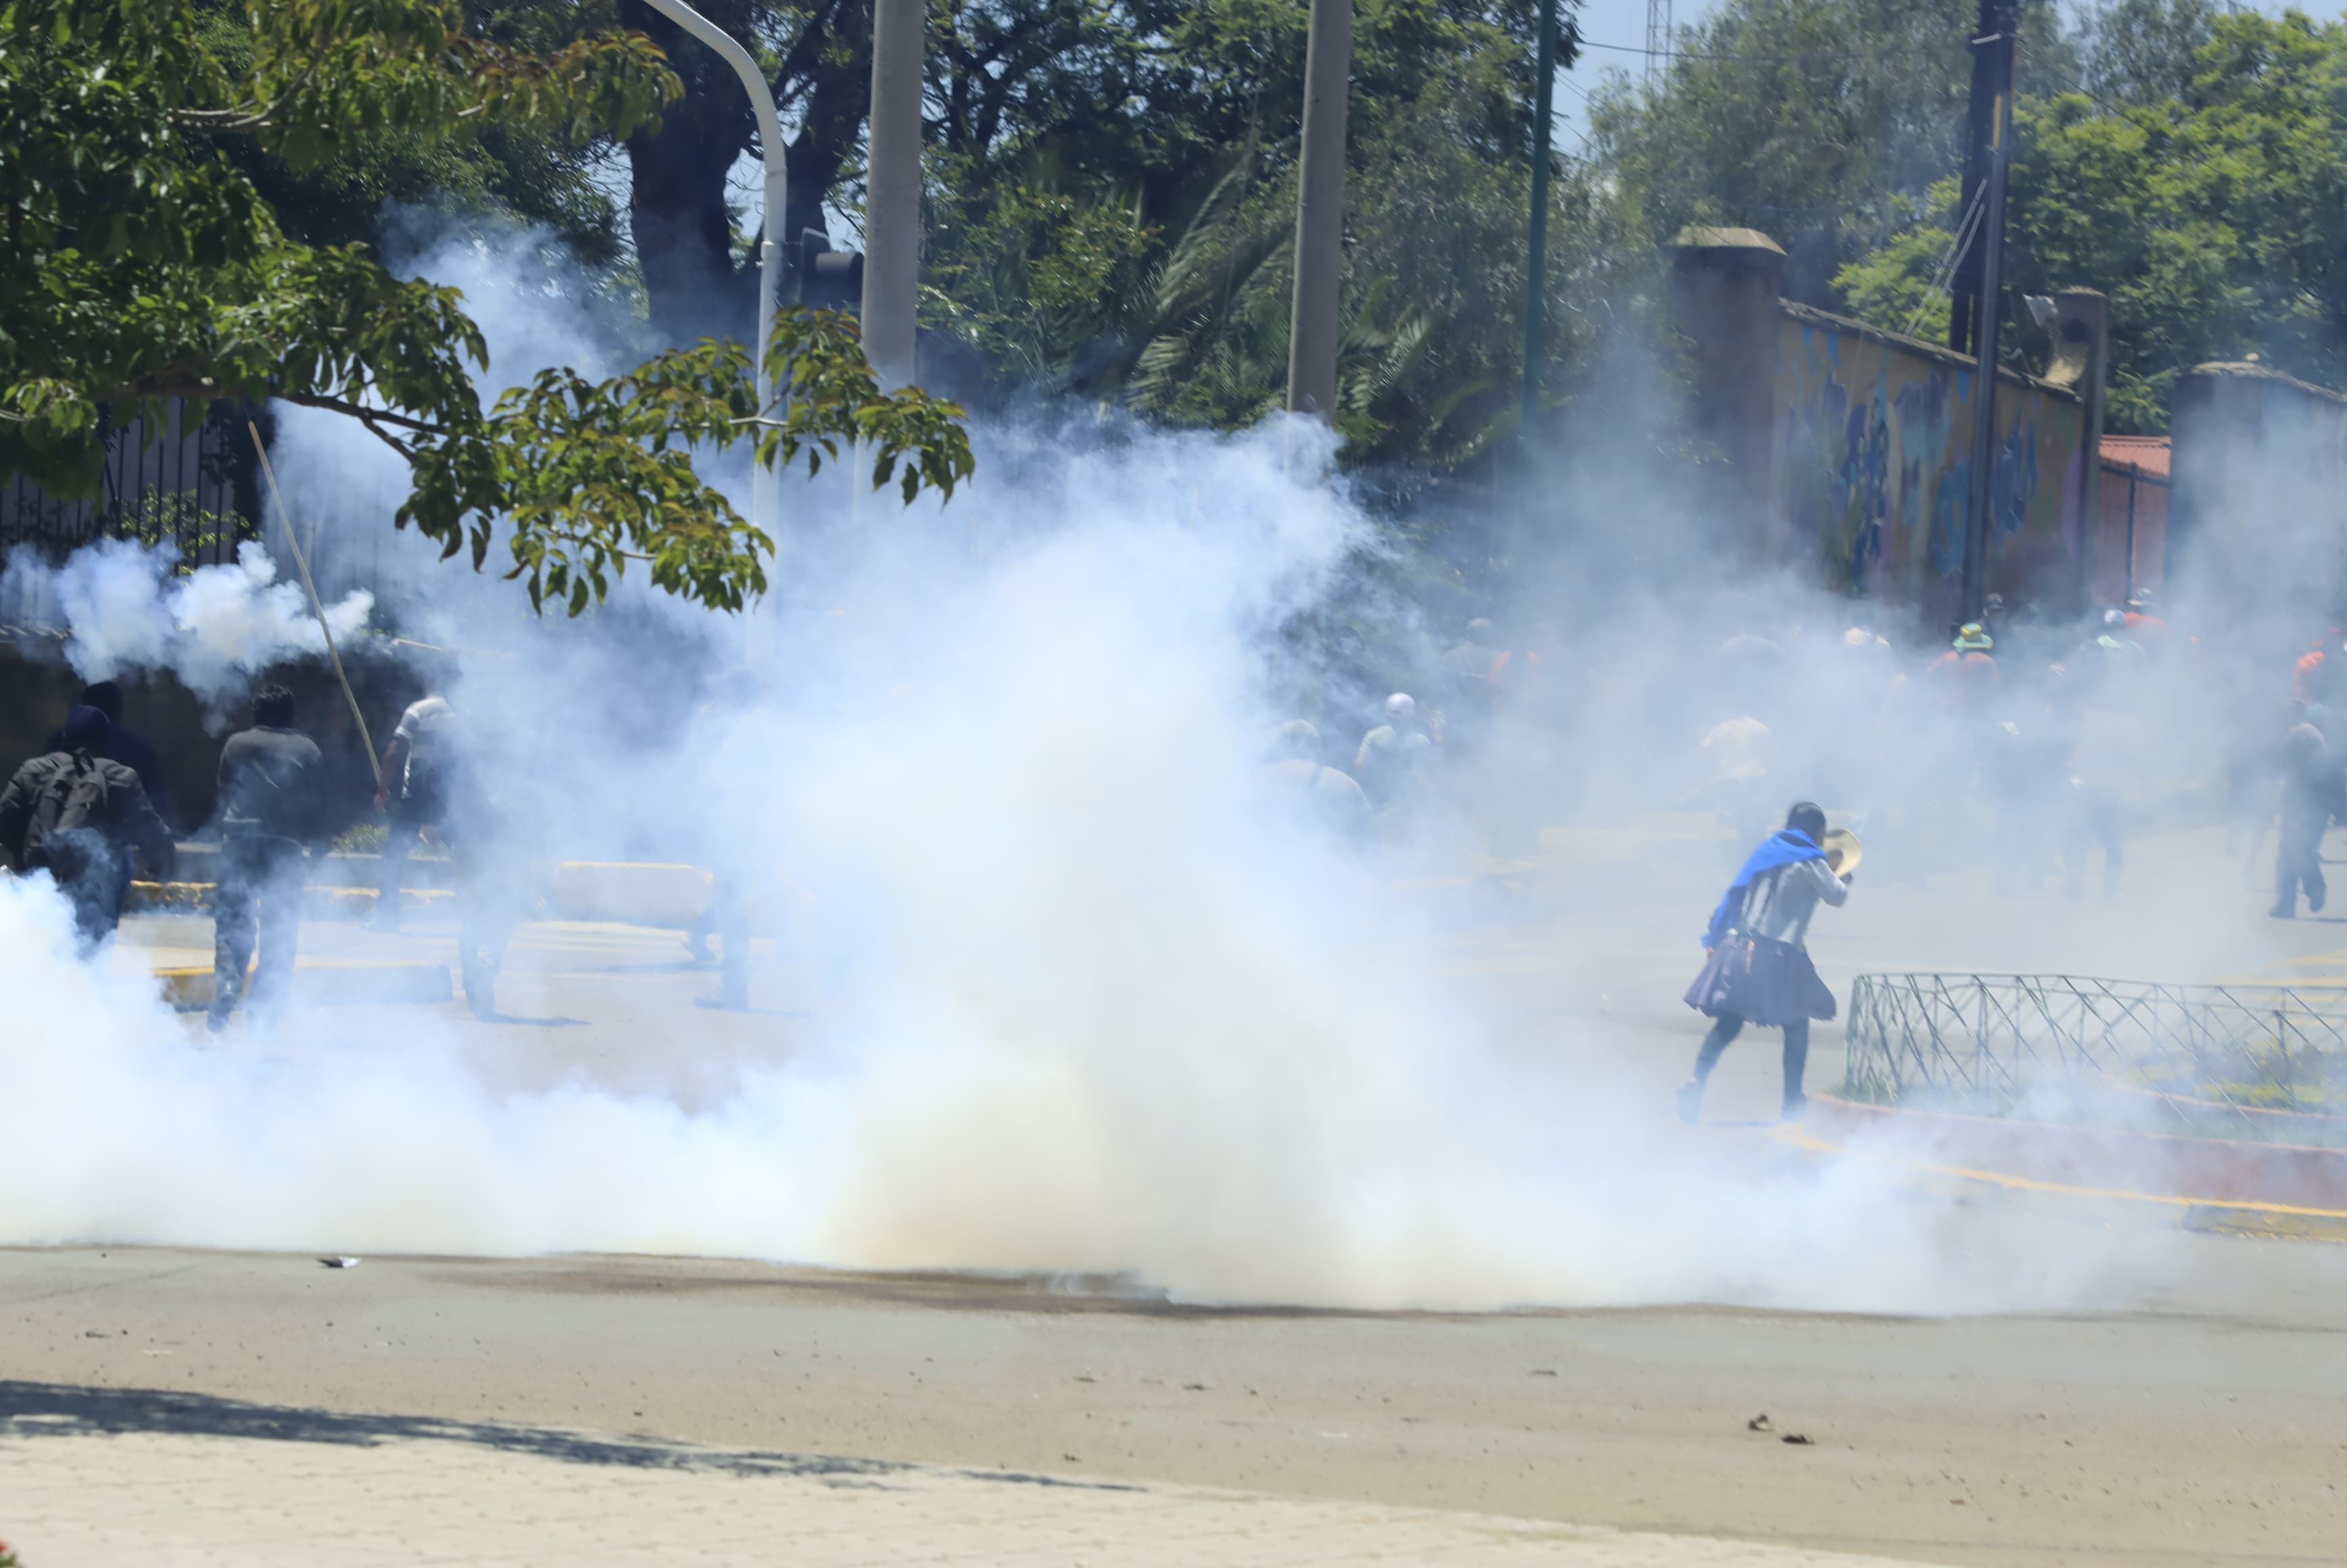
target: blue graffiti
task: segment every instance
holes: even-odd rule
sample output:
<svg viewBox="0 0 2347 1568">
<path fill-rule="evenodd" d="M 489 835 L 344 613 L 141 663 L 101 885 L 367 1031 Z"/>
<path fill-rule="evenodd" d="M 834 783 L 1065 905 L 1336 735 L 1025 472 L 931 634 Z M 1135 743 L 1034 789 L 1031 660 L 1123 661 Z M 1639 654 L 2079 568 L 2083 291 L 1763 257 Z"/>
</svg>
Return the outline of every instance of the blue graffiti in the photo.
<svg viewBox="0 0 2347 1568">
<path fill-rule="evenodd" d="M 1942 578 L 1957 576 L 1962 569 L 1971 476 L 1971 459 L 1967 457 L 1954 462 L 1938 487 L 1932 503 L 1930 557 L 1934 570 Z"/>
</svg>

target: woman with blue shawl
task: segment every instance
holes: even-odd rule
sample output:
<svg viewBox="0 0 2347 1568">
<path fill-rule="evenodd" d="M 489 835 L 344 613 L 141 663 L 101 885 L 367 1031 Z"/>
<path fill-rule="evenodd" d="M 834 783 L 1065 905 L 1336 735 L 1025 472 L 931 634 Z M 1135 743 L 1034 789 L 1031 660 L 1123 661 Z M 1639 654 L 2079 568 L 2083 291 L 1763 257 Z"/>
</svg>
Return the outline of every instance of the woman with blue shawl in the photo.
<svg viewBox="0 0 2347 1568">
<path fill-rule="evenodd" d="M 1838 874 L 1821 845 L 1826 834 L 1826 815 L 1817 804 L 1802 801 L 1790 807 L 1785 825 L 1753 850 L 1717 906 L 1703 940 L 1711 956 L 1686 994 L 1686 1001 L 1715 1020 L 1700 1049 L 1692 1074 L 1677 1093 L 1681 1118 L 1696 1121 L 1707 1079 L 1724 1050 L 1747 1022 L 1784 1030 L 1784 1117 L 1798 1121 L 1807 1106 L 1803 1087 L 1810 1020 L 1835 1017 L 1835 998 L 1818 975 L 1804 945 L 1806 929 L 1819 900 L 1839 907 L 1848 899 L 1850 876 Z"/>
</svg>

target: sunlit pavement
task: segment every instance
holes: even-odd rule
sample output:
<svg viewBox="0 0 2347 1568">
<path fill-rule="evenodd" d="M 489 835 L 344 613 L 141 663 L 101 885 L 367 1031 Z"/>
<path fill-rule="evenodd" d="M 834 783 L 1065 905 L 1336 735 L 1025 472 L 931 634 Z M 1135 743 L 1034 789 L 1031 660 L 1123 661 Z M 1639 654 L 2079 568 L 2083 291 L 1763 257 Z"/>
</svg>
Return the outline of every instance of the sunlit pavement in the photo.
<svg viewBox="0 0 2347 1568">
<path fill-rule="evenodd" d="M 1218 1562 L 1800 1563 L 1806 1551 L 1997 1568 L 2335 1563 L 2347 1523 L 2338 1470 L 2347 1448 L 2347 1248 L 2169 1234 L 2113 1255 L 2120 1276 L 2091 1311 L 1901 1317 L 1680 1307 L 1469 1314 L 1204 1310 L 1100 1281 L 835 1273 L 720 1259 L 374 1257 L 335 1270 L 302 1256 L 138 1248 L 0 1249 L 0 1526 L 31 1567 L 163 1563 L 620 1562 Z M 1705 1541 L 1591 1539 L 1584 1525 Z M 2094 1230 L 2071 1228 L 2068 1245 L 2109 1250 Z M 1737 1556 L 1719 1541 L 1776 1547 Z"/>
<path fill-rule="evenodd" d="M 30 1568 L 116 1568 L 122 1564 L 223 1563 L 340 1568 L 440 1563 L 574 1566 L 588 1561 L 763 1564 L 1224 1564 L 1236 1567 L 1348 1563 L 1521 1565 L 1527 1568 L 1864 1568 L 1889 1559 L 1451 1512 L 1046 1475 L 675 1445 L 532 1429 L 337 1419 L 316 1412 L 266 1412 L 279 1430 L 259 1438 L 143 1430 L 95 1434 L 71 1416 L 22 1416 L 0 1428 L 9 1532 Z"/>
<path fill-rule="evenodd" d="M 0 1528 L 35 1567 L 108 1563 L 569 1563 L 587 1553 L 712 1562 L 1423 1562 L 1829 1563 L 1813 1544 L 1908 1562 L 2000 1564 L 2327 1562 L 2346 1522 L 2335 1474 L 2347 1448 L 2337 1246 L 2179 1235 L 2131 1241 L 2149 1310 L 1977 1324 L 1637 1311 L 1532 1319 L 1390 1319 L 1409 1339 L 1368 1352 L 1372 1318 L 1253 1319 L 1285 1336 L 1250 1382 L 1317 1349 L 1327 1412 L 1266 1426 L 1253 1413 L 1148 1414 L 1153 1401 L 1235 1398 L 1236 1324 L 1194 1332 L 1137 1312 L 1112 1352 L 1043 1319 L 1016 1328 L 1028 1360 L 1002 1365 L 1011 1317 L 942 1300 L 925 1320 L 819 1286 L 805 1332 L 877 1345 L 840 1382 L 764 1389 L 763 1317 L 736 1291 L 731 1327 L 677 1313 L 668 1287 L 720 1265 L 645 1259 L 614 1296 L 539 1295 L 487 1321 L 451 1292 L 462 1266 L 374 1259 L 348 1276 L 298 1259 L 159 1264 L 143 1312 L 65 1255 L 24 1254 L 0 1270 Z M 1529 1096 L 1586 1094 L 1594 1069 L 1628 1122 L 1743 1149 L 1758 1172 L 1819 1156 L 1769 1134 L 1778 1084 L 1773 1033 L 1729 1051 L 1696 1134 L 1676 1127 L 1668 1104 L 1703 1025 L 1677 999 L 1700 954 L 1695 938 L 1740 846 L 1670 821 L 1550 843 L 1529 863 L 1460 863 L 1391 880 L 1392 950 L 1364 956 L 1364 986 L 1407 970 L 1440 983 L 1460 1030 L 1514 1069 Z M 811 962 L 762 941 L 748 1014 L 696 1008 L 718 983 L 671 929 L 539 921 L 520 930 L 489 1021 L 454 1004 L 296 1009 L 270 1034 L 179 1021 L 205 1050 L 276 1051 L 429 1038 L 460 1052 L 491 1086 L 523 1091 L 581 1079 L 696 1105 L 723 1098 L 745 1067 L 782 1063 L 828 1039 L 837 1020 Z M 2092 973 L 2136 979 L 2347 981 L 2347 938 L 2332 920 L 2267 921 L 2259 872 L 2209 829 L 2137 842 L 2120 902 L 1993 895 L 1980 872 L 1893 886 L 1867 867 L 1848 909 L 1819 911 L 1810 944 L 1839 994 L 1863 970 Z M 1433 1391 L 1471 1387 L 1479 1321 L 1527 1339 L 1506 1376 L 1563 1368 L 1556 1408 L 1446 1408 Z M 304 924 L 311 958 L 454 963 L 454 920 L 436 910 L 395 936 L 338 919 Z M 206 958 L 208 919 L 135 916 L 110 960 L 129 973 Z M 272 1314 L 322 1287 L 398 1287 L 311 1350 Z M 1809 1457 L 1744 1428 L 1755 1409 L 1834 1433 Z M 233 1307 L 204 1307 L 185 1268 L 256 1275 Z M 931 1352 L 969 1384 L 942 1413 L 922 1375 Z M 1818 1030 L 1810 1089 L 1840 1081 L 1840 1033 Z M 1094 1409 L 1036 1389 L 1092 1390 L 1102 1365 L 1129 1373 Z M 2061 1215 L 2084 1246 L 2128 1220 Z M 1169 1350 L 1198 1367 L 1195 1396 L 1173 1367 L 1137 1375 Z M 1363 1398 L 1416 1427 L 1362 1421 Z M 1587 1384 L 1593 1367 L 1626 1357 L 1613 1385 Z M 194 1417 L 152 1390 L 200 1393 Z M 1118 1411 L 1120 1458 L 1097 1454 Z"/>
</svg>

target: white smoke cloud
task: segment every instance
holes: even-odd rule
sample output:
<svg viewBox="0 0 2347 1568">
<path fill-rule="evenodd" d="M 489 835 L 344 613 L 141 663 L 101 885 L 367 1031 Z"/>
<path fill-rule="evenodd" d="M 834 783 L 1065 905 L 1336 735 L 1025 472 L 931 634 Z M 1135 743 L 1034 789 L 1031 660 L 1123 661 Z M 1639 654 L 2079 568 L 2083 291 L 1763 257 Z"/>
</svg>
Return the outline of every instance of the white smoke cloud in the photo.
<svg viewBox="0 0 2347 1568">
<path fill-rule="evenodd" d="M 330 1052 L 201 1049 L 140 982 L 108 982 L 74 961 L 60 906 L 37 882 L 0 888 L 0 985 L 38 1010 L 0 1045 L 0 1239 L 491 1253 L 600 1250 L 743 1255 L 832 1264 L 1123 1273 L 1195 1299 L 1461 1307 L 1686 1298 L 1918 1311 L 2066 1296 L 2095 1266 L 2076 1252 L 1971 1235 L 1961 1211 L 1898 1195 L 1870 1169 L 1805 1169 L 1679 1129 L 1661 1099 L 1624 1079 L 1619 1042 L 1591 1028 L 1549 1043 L 1572 1096 L 1537 1103 L 1479 994 L 1436 971 L 1430 932 L 1374 861 L 1264 809 L 1254 781 L 1276 706 L 1265 674 L 1275 628 L 1324 591 L 1365 525 L 1323 482 L 1310 431 L 1225 440 L 1151 437 L 1117 450 L 1052 456 L 990 439 L 979 483 L 941 517 L 927 507 L 835 538 L 765 629 L 767 702 L 704 714 L 690 743 L 621 753 L 564 681 L 578 641 L 620 636 L 619 624 L 548 626 L 521 656 L 475 669 L 460 699 L 506 727 L 562 691 L 560 750 L 523 743 L 532 818 L 532 847 L 560 853 L 647 802 L 688 803 L 702 863 L 754 867 L 810 901 L 808 942 L 840 958 L 815 1048 L 742 1071 L 713 1096 L 623 1092 L 585 1067 L 562 1089 L 509 1093 L 416 1013 L 386 1042 L 351 1029 Z M 677 700 L 681 671 L 649 661 L 610 707 Z M 658 1020 L 685 1075 L 702 1028 L 692 1015 Z"/>
<path fill-rule="evenodd" d="M 0 993 L 27 1000 L 0 1044 L 0 1244 L 105 1239 L 207 1245 L 492 1253 L 599 1250 L 749 1255 L 832 1264 L 1125 1273 L 1195 1299 L 1463 1307 L 1694 1299 L 1907 1312 L 2066 1302 L 2091 1287 L 2111 1252 L 1898 1190 L 1874 1164 L 1799 1162 L 1769 1143 L 1683 1129 L 1615 1027 L 1591 1019 L 1524 1032 L 1479 982 L 1445 977 L 1430 906 L 1394 886 L 1402 861 L 1335 841 L 1266 806 L 1255 782 L 1270 726 L 1316 701 L 1334 760 L 1348 759 L 1389 671 L 1364 646 L 1441 647 L 1400 602 L 1359 592 L 1348 564 L 1373 530 L 1328 478 L 1326 435 L 1305 424 L 1232 438 L 982 429 L 979 479 L 945 511 L 868 497 L 851 518 L 839 472 L 788 487 L 777 597 L 749 627 L 651 595 L 639 579 L 581 621 L 530 621 L 515 591 L 388 531 L 397 466 L 325 415 L 283 413 L 279 466 L 296 516 L 322 519 L 321 576 L 378 586 L 409 629 L 500 656 L 469 662 L 456 703 L 498 750 L 523 848 L 543 859 L 633 855 L 741 869 L 766 886 L 789 966 L 825 977 L 815 1021 L 740 1056 L 710 1044 L 705 1015 L 647 1016 L 672 1076 L 656 1091 L 576 1061 L 562 1088 L 515 1092 L 430 1011 L 409 1010 L 386 1040 L 343 1021 L 316 1054 L 240 1034 L 218 1050 L 161 1008 L 148 982 L 77 962 L 63 907 L 41 881 L 0 884 Z M 1713 650 L 1730 629 L 1850 612 L 1781 579 L 1729 588 L 1662 521 L 1650 474 L 1611 477 L 1605 569 L 1554 572 L 1553 614 L 1583 641 L 1548 655 L 1564 742 L 1525 753 L 1536 826 L 1678 801 L 1715 700 Z M 317 644 L 298 597 L 258 559 L 169 585 L 152 559 L 108 546 L 60 573 L 82 668 L 174 668 L 195 687 Z M 507 382 L 610 335 L 557 296 L 499 285 L 504 270 L 477 244 L 427 254 L 435 277 L 461 276 Z M 691 717 L 710 673 L 748 650 L 763 690 Z M 1669 558 L 1665 592 L 1624 589 L 1635 551 Z M 1348 659 L 1378 668 L 1356 692 L 1325 670 Z M 1717 893 L 1715 882 L 1689 899 L 1688 938 Z M 368 612 L 362 591 L 336 606 L 353 629 Z"/>
<path fill-rule="evenodd" d="M 185 576 L 176 574 L 171 554 L 128 540 L 105 540 L 75 552 L 61 568 L 50 568 L 25 551 L 9 562 L 7 599 L 53 603 L 68 630 L 66 655 L 83 678 L 94 681 L 138 671 L 167 671 L 215 708 L 238 696 L 254 673 L 279 661 L 324 653 L 325 639 L 298 584 L 279 581 L 276 565 L 263 547 L 252 541 L 241 546 L 235 563 L 204 566 Z M 366 627 L 374 602 L 372 592 L 360 589 L 325 608 L 326 620 L 338 639 L 350 639 Z"/>
</svg>

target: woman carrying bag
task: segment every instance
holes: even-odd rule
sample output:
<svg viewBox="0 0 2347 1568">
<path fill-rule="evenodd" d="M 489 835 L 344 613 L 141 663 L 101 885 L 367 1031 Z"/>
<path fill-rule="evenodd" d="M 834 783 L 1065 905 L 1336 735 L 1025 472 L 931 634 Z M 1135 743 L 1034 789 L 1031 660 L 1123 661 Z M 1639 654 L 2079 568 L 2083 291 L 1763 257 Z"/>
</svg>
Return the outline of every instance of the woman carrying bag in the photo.
<svg viewBox="0 0 2347 1568">
<path fill-rule="evenodd" d="M 1716 909 L 1703 940 L 1711 956 L 1686 994 L 1686 1002 L 1715 1020 L 1698 1052 L 1692 1074 L 1676 1095 L 1683 1121 L 1696 1122 L 1707 1080 L 1723 1051 L 1747 1023 L 1784 1030 L 1784 1117 L 1797 1121 L 1807 1108 L 1803 1084 L 1811 1019 L 1832 1020 L 1837 1005 L 1802 944 L 1817 904 L 1844 905 L 1859 852 L 1856 838 L 1846 833 L 1827 834 L 1825 814 L 1817 804 L 1802 801 L 1791 806 L 1784 826 L 1754 849 Z"/>
</svg>

